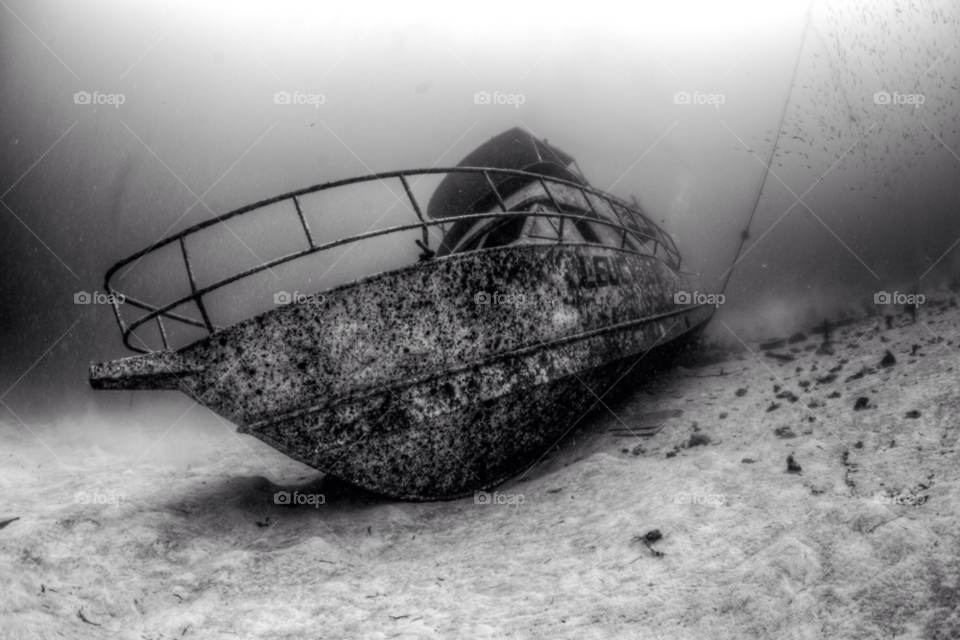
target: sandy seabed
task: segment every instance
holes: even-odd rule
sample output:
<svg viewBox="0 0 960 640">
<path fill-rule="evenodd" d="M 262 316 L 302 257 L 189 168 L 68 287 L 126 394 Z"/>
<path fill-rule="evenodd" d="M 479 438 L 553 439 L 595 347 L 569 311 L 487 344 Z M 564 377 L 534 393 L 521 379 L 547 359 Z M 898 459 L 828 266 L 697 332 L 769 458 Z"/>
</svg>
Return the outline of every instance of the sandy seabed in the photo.
<svg viewBox="0 0 960 640">
<path fill-rule="evenodd" d="M 883 318 L 866 318 L 832 333 L 833 355 L 819 350 L 821 335 L 763 351 L 754 343 L 721 361 L 691 369 L 680 368 L 592 417 L 585 428 L 524 476 L 501 486 L 489 502 L 397 503 L 355 492 L 243 435 L 196 407 L 171 427 L 145 426 L 144 409 L 132 408 L 128 422 L 106 425 L 92 417 L 45 426 L 0 425 L 0 638 L 50 638 L 270 638 L 678 638 L 960 638 L 960 470 L 956 450 L 960 429 L 960 310 L 946 299 L 927 302 L 916 320 L 899 314 L 889 330 Z M 644 425 L 660 411 L 680 411 L 652 438 L 611 433 Z M 323 496 L 323 504 L 275 505 L 277 491 Z"/>
</svg>

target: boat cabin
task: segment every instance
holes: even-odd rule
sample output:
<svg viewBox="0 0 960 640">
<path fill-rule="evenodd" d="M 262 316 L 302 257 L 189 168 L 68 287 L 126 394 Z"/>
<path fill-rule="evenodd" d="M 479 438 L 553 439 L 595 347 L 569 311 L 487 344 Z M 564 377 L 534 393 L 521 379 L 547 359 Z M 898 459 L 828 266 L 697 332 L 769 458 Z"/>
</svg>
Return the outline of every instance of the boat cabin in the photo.
<svg viewBox="0 0 960 640">
<path fill-rule="evenodd" d="M 639 206 L 614 211 L 612 202 L 591 193 L 589 184 L 572 166 L 573 158 L 516 127 L 493 138 L 465 158 L 458 166 L 518 170 L 534 175 L 521 176 L 499 174 L 449 173 L 441 183 L 428 204 L 428 215 L 434 219 L 477 214 L 497 214 L 490 217 L 457 220 L 445 233 L 436 257 L 477 250 L 514 245 L 532 244 L 601 245 L 657 257 L 671 264 L 674 256 L 666 250 L 661 231 L 638 212 Z M 623 233 L 623 227 L 629 228 L 633 233 Z M 534 176 L 543 176 L 549 180 L 539 180 Z"/>
</svg>

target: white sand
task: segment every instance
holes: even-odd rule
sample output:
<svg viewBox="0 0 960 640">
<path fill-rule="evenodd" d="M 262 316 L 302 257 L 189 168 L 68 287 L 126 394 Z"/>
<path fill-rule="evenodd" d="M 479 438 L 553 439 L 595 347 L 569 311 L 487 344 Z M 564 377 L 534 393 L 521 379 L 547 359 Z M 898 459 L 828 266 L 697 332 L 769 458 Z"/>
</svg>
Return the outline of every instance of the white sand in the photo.
<svg viewBox="0 0 960 640">
<path fill-rule="evenodd" d="M 232 434 L 209 414 L 195 408 L 144 456 L 166 429 L 153 425 L 134 430 L 146 410 L 132 410 L 127 424 L 89 430 L 88 421 L 33 428 L 40 440 L 22 426 L 0 426 L 0 521 L 20 517 L 0 531 L 0 638 L 508 638 L 960 638 L 960 581 L 957 440 L 960 433 L 958 310 L 927 303 L 915 325 L 902 315 L 888 332 L 880 319 L 863 321 L 834 334 L 835 357 L 801 350 L 795 362 L 785 363 L 749 353 L 698 370 L 680 370 L 608 412 L 592 420 L 587 431 L 536 467 L 523 481 L 512 480 L 498 491 L 523 495 L 523 505 L 478 505 L 471 499 L 451 503 L 409 504 L 366 498 L 318 480 L 318 474 L 248 437 Z M 611 437 L 605 430 L 638 423 L 644 411 L 683 409 L 652 439 Z M 272 501 L 277 487 L 326 495 L 322 506 L 277 506 Z M 124 498 L 123 504 L 75 504 L 78 492 Z M 844 358 L 836 381 L 803 389 L 797 384 L 824 374 Z M 921 505 L 880 504 L 877 493 L 890 492 Z M 699 429 L 713 444 L 676 449 Z M 665 536 L 649 548 L 635 539 L 654 528 Z M 802 400 L 775 399 L 774 384 L 789 387 Z M 877 367 L 887 348 L 898 360 L 890 369 Z M 789 453 L 802 467 L 802 474 L 786 473 Z M 869 396 L 870 408 L 853 411 L 857 396 Z M 845 383 L 865 365 L 878 371 Z M 693 504 L 676 502 L 680 491 L 695 495 Z M 795 347 L 820 344 L 813 336 Z M 795 438 L 775 434 L 785 426 Z M 622 453 L 640 444 L 644 453 Z"/>
</svg>

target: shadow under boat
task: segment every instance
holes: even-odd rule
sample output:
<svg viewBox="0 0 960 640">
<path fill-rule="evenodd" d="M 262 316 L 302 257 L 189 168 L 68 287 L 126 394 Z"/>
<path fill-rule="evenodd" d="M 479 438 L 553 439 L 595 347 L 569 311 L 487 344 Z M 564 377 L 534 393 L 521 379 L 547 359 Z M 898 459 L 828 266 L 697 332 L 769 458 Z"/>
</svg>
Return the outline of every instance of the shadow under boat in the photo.
<svg viewBox="0 0 960 640">
<path fill-rule="evenodd" d="M 111 282 L 119 270 L 172 243 L 179 243 L 191 289 L 189 294 L 161 307 L 128 296 L 124 302 L 146 313 L 128 325 L 114 296 L 114 309 L 126 347 L 144 354 L 90 367 L 90 380 L 95 389 L 169 389 L 182 391 L 286 455 L 370 491 L 405 500 L 455 499 L 498 485 L 536 462 L 646 354 L 695 339 L 712 316 L 712 305 L 682 303 L 701 288 L 697 275 L 683 271 L 675 243 L 634 204 L 592 188 L 572 167 L 573 157 L 518 129 L 512 129 L 486 142 L 453 168 L 389 172 L 314 186 L 249 205 L 189 228 L 115 264 L 105 276 L 107 293 L 119 294 Z M 323 291 L 323 303 L 290 303 L 222 328 L 214 327 L 204 303 L 215 290 L 277 265 L 340 245 L 422 228 L 420 261 Z M 301 222 L 309 247 L 206 286 L 197 286 L 185 240 L 211 225 L 281 202 L 289 203 Z M 317 244 L 304 216 L 300 200 L 316 193 L 370 180 L 399 180 L 418 219 L 410 224 Z M 201 326 L 209 335 L 179 349 L 168 344 L 163 321 Z M 410 188 L 408 177 L 444 173 L 424 215 Z M 148 322 L 157 322 L 164 348 L 152 351 L 130 343 Z M 432 250 L 428 232 L 441 225 L 447 230 L 437 251 Z M 194 304 L 203 322 L 186 316 L 179 308 Z"/>
</svg>

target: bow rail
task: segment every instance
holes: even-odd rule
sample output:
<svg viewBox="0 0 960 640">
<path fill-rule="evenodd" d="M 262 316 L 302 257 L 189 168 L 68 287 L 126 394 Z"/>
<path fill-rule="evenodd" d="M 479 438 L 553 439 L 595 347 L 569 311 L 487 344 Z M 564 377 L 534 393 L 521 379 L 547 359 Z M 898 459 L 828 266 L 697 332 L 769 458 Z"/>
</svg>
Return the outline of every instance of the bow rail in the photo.
<svg viewBox="0 0 960 640">
<path fill-rule="evenodd" d="M 203 297 L 223 287 L 281 264 L 336 247 L 385 235 L 421 228 L 423 239 L 415 242 L 422 250 L 420 261 L 439 259 L 430 247 L 429 228 L 467 220 L 477 220 L 509 215 L 531 215 L 559 220 L 561 234 L 557 244 L 565 244 L 563 230 L 564 221 L 572 223 L 585 219 L 612 228 L 622 235 L 620 251 L 639 253 L 628 246 L 627 238 L 635 239 L 635 246 L 646 247 L 649 253 L 674 269 L 680 269 L 681 257 L 672 238 L 640 211 L 638 203 L 631 204 L 588 185 L 520 170 L 466 167 L 453 167 L 392 171 L 319 184 L 258 201 L 189 227 L 117 262 L 105 274 L 104 287 L 110 297 L 125 347 L 135 352 L 150 353 L 155 351 L 130 344 L 136 330 L 155 320 L 165 351 L 170 349 L 164 319 L 204 329 L 209 335 L 222 327 L 212 324 Z M 265 262 L 203 287 L 198 288 L 186 242 L 187 238 L 205 229 L 242 215 L 283 201 L 291 201 L 309 247 Z M 354 235 L 325 243 L 317 243 L 304 214 L 301 198 L 323 191 L 363 182 L 399 179 L 419 221 Z M 408 177 L 452 173 L 483 173 L 501 211 L 457 215 L 434 220 L 426 218 L 410 187 Z M 174 242 L 179 243 L 191 293 L 162 306 L 152 305 L 117 291 L 110 282 L 119 270 Z M 490 175 L 521 178 L 540 183 L 557 212 L 509 210 Z M 566 213 L 550 190 L 549 183 L 575 189 L 591 207 L 578 213 Z M 121 294 L 125 303 L 148 313 L 128 324 L 123 320 L 118 299 Z M 590 202 L 587 193 L 604 202 L 615 215 L 616 221 L 594 213 L 597 202 Z M 176 312 L 177 308 L 192 303 L 198 307 L 202 322 Z"/>
</svg>

